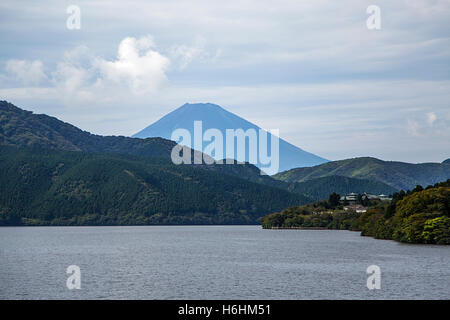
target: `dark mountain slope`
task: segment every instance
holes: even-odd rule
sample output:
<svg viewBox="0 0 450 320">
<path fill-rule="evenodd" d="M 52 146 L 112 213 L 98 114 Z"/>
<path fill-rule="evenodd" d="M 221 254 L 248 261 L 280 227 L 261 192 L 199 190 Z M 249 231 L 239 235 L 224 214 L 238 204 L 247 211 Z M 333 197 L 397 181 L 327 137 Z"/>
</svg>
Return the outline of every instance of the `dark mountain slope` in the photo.
<svg viewBox="0 0 450 320">
<path fill-rule="evenodd" d="M 45 149 L 0 146 L 0 224 L 7 225 L 27 224 L 32 225 L 115 225 L 138 224 L 255 224 L 262 215 L 293 205 L 307 203 L 311 199 L 279 189 L 250 182 L 239 178 L 186 165 L 176 166 L 166 159 L 126 155 L 61 151 Z"/>
<path fill-rule="evenodd" d="M 120 136 L 103 136 L 91 134 L 89 132 L 83 131 L 72 125 L 61 121 L 55 118 L 42 114 L 33 114 L 32 112 L 23 110 L 5 101 L 0 101 L 0 145 L 27 146 L 36 146 L 47 148 L 74 151 L 123 153 L 168 158 L 175 143 L 171 141 L 159 138 L 143 139 L 136 139 Z"/>
</svg>

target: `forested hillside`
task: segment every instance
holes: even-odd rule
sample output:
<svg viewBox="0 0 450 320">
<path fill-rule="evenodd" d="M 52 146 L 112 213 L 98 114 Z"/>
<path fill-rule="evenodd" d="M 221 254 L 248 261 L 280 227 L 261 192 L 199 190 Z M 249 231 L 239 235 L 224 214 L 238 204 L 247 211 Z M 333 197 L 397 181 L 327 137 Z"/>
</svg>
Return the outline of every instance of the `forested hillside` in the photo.
<svg viewBox="0 0 450 320">
<path fill-rule="evenodd" d="M 411 192 L 406 193 L 402 192 L 395 194 L 392 204 L 385 208 L 376 208 L 369 210 L 360 217 L 360 227 L 362 231 L 362 235 L 371 236 L 381 239 L 392 239 L 403 242 L 414 243 L 450 244 L 450 180 L 425 189 L 419 186 Z"/>
<path fill-rule="evenodd" d="M 298 168 L 279 173 L 273 177 L 286 182 L 304 182 L 313 179 L 330 176 L 342 176 L 381 182 L 390 186 L 398 190 L 407 190 L 412 189 L 417 185 L 428 186 L 450 178 L 450 164 L 444 163 L 429 163 L 415 164 L 391 161 L 383 161 L 375 158 L 365 157 L 357 158 L 329 162 L 318 166 Z"/>
<path fill-rule="evenodd" d="M 388 185 L 378 181 L 374 181 L 363 179 L 359 179 L 340 176 L 328 176 L 325 177 L 313 179 L 302 182 L 290 183 L 288 190 L 305 195 L 312 198 L 317 201 L 326 199 L 333 192 L 343 195 L 351 193 L 356 193 L 360 194 L 367 193 L 379 195 L 380 194 L 384 194 L 388 195 L 392 194 L 398 190 Z"/>
<path fill-rule="evenodd" d="M 328 200 L 313 203 L 307 205 L 290 207 L 282 211 L 269 214 L 262 219 L 262 228 L 315 228 L 361 230 L 361 235 L 374 237 L 378 239 L 392 239 L 402 242 L 413 243 L 450 244 L 450 180 L 430 186 L 425 189 L 419 186 L 408 192 L 401 191 L 394 194 L 392 202 L 368 201 L 361 200 L 367 207 L 367 212 L 360 213 L 350 207 L 345 208 L 339 201 L 339 195 L 331 194 Z"/>
<path fill-rule="evenodd" d="M 287 206 L 303 204 L 312 200 L 304 196 L 290 193 L 280 189 L 254 183 L 236 177 L 186 165 L 174 165 L 168 160 L 138 156 L 60 151 L 47 149 L 0 146 L 0 225 L 112 225 L 143 224 L 257 224 L 261 216 Z"/>
<path fill-rule="evenodd" d="M 171 150 L 175 144 L 173 141 L 160 138 L 136 139 L 120 136 L 105 136 L 95 135 L 52 117 L 42 114 L 35 114 L 29 111 L 23 110 L 5 101 L 0 101 L 0 145 L 25 146 L 35 146 L 46 148 L 74 151 L 99 152 L 110 152 L 128 154 L 144 155 L 148 156 L 169 158 Z"/>
</svg>

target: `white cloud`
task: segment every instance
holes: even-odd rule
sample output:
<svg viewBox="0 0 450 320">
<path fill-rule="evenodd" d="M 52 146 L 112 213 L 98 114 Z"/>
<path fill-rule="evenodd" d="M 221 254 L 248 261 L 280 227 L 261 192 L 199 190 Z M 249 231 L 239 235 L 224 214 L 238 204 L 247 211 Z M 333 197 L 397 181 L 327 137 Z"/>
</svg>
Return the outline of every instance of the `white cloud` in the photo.
<svg viewBox="0 0 450 320">
<path fill-rule="evenodd" d="M 57 64 L 56 71 L 51 75 L 53 76 L 52 81 L 55 86 L 55 88 L 66 105 L 71 105 L 74 103 L 93 101 L 99 98 L 97 96 L 93 91 L 96 84 L 90 85 L 92 77 L 91 70 L 76 66 L 67 62 L 61 62 Z"/>
<path fill-rule="evenodd" d="M 116 83 L 123 83 L 127 85 L 132 89 L 134 93 L 144 93 L 149 91 L 153 91 L 159 88 L 167 81 L 166 72 L 170 64 L 169 59 L 158 52 L 154 50 L 154 45 L 152 37 L 148 36 L 137 39 L 132 37 L 128 37 L 122 40 L 119 46 L 117 60 L 113 61 L 108 61 L 100 58 L 96 60 L 96 64 L 104 77 L 106 79 Z"/>
<path fill-rule="evenodd" d="M 94 91 L 98 86 L 98 82 L 102 80 L 98 78 L 98 73 L 94 65 L 95 57 L 91 52 L 87 46 L 78 46 L 70 50 L 65 52 L 62 60 L 56 63 L 55 71 L 51 73 L 50 81 L 61 100 L 67 105 L 72 105 L 80 103 L 92 102 L 99 98 Z"/>
<path fill-rule="evenodd" d="M 124 38 L 120 43 L 116 59 L 111 61 L 95 55 L 87 46 L 83 45 L 78 46 L 64 53 L 62 59 L 56 62 L 54 70 L 48 77 L 43 73 L 43 65 L 41 61 L 12 60 L 8 61 L 6 71 L 15 76 L 22 83 L 17 87 L 24 90 L 9 90 L 13 92 L 23 94 L 27 92 L 36 94 L 36 90 L 30 91 L 30 85 L 36 85 L 46 79 L 52 87 L 41 87 L 43 91 L 53 90 L 56 98 L 61 100 L 65 105 L 76 106 L 80 103 L 99 101 L 113 101 L 118 94 L 122 96 L 153 94 L 167 82 L 166 72 L 170 64 L 170 60 L 162 54 L 156 51 L 154 43 L 150 35 L 138 39 L 131 37 Z M 6 84 L 7 75 L 1 75 L 1 82 Z"/>
<path fill-rule="evenodd" d="M 36 85 L 38 84 L 47 78 L 43 70 L 43 64 L 40 60 L 36 60 L 32 61 L 11 59 L 6 62 L 6 71 L 22 83 L 26 85 Z"/>
<path fill-rule="evenodd" d="M 410 119 L 407 119 L 407 129 L 408 133 L 412 135 L 413 136 L 418 136 L 420 135 L 419 128 L 420 130 L 420 126 L 418 122 L 414 120 Z"/>
<path fill-rule="evenodd" d="M 53 76 L 52 80 L 56 87 L 62 88 L 69 93 L 74 93 L 87 84 L 89 77 L 89 70 L 81 67 L 78 67 L 68 62 L 58 62 L 56 70 L 52 75 Z"/>
<path fill-rule="evenodd" d="M 435 122 L 437 118 L 434 112 L 430 112 L 426 114 L 427 118 L 427 123 L 431 126 L 432 126 L 434 122 Z"/>
<path fill-rule="evenodd" d="M 205 49 L 206 42 L 205 38 L 201 37 L 202 36 L 197 36 L 192 46 L 186 45 L 175 45 L 170 48 L 170 55 L 174 61 L 177 61 L 180 69 L 182 70 L 186 68 L 194 59 L 205 59 L 211 56 Z"/>
</svg>

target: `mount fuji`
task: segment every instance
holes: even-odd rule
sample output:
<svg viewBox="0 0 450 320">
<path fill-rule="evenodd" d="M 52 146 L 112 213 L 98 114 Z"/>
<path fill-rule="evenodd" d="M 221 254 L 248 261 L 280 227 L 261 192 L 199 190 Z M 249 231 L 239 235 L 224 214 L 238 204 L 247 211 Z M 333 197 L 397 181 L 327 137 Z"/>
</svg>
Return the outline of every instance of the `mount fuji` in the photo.
<svg viewBox="0 0 450 320">
<path fill-rule="evenodd" d="M 225 138 L 227 129 L 241 129 L 245 131 L 249 129 L 255 129 L 259 138 L 260 127 L 234 114 L 215 104 L 209 103 L 199 103 L 191 104 L 187 103 L 171 112 L 152 124 L 132 136 L 134 138 L 140 138 L 161 137 L 170 140 L 175 129 L 186 129 L 194 137 L 194 121 L 202 121 L 202 128 L 203 132 L 209 129 L 218 129 Z M 328 160 L 303 150 L 280 138 L 279 141 L 279 165 L 278 172 L 300 167 L 310 167 L 328 162 Z M 258 160 L 255 165 L 264 171 L 264 165 Z M 246 143 L 246 161 L 248 161 L 248 153 L 249 143 Z M 271 141 L 271 133 L 267 133 L 268 141 Z M 214 156 L 205 150 L 197 150 L 209 154 L 207 155 Z M 225 156 L 226 141 L 223 146 Z M 269 142 L 268 149 L 272 148 Z"/>
</svg>

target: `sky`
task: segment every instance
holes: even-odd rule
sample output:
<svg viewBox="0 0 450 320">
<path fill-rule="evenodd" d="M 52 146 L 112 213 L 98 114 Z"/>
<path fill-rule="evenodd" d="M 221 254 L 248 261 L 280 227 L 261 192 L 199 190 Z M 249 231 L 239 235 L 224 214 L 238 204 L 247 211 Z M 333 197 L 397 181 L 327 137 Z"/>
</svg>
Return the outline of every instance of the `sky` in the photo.
<svg viewBox="0 0 450 320">
<path fill-rule="evenodd" d="M 390 0 L 290 1 L 242 0 L 215 1 L 211 0 L 119 1 L 17 1 L 1 0 L 0 8 L 0 97 L 24 109 L 53 116 L 96 134 L 130 136 L 187 102 L 209 102 L 217 104 L 265 129 L 278 129 L 281 137 L 305 150 L 331 160 L 370 156 L 382 159 L 410 162 L 440 162 L 450 157 L 450 0 Z M 373 11 L 366 11 L 373 4 L 379 9 L 379 28 L 373 28 Z M 79 20 L 72 10 L 74 5 L 79 11 Z"/>
</svg>

